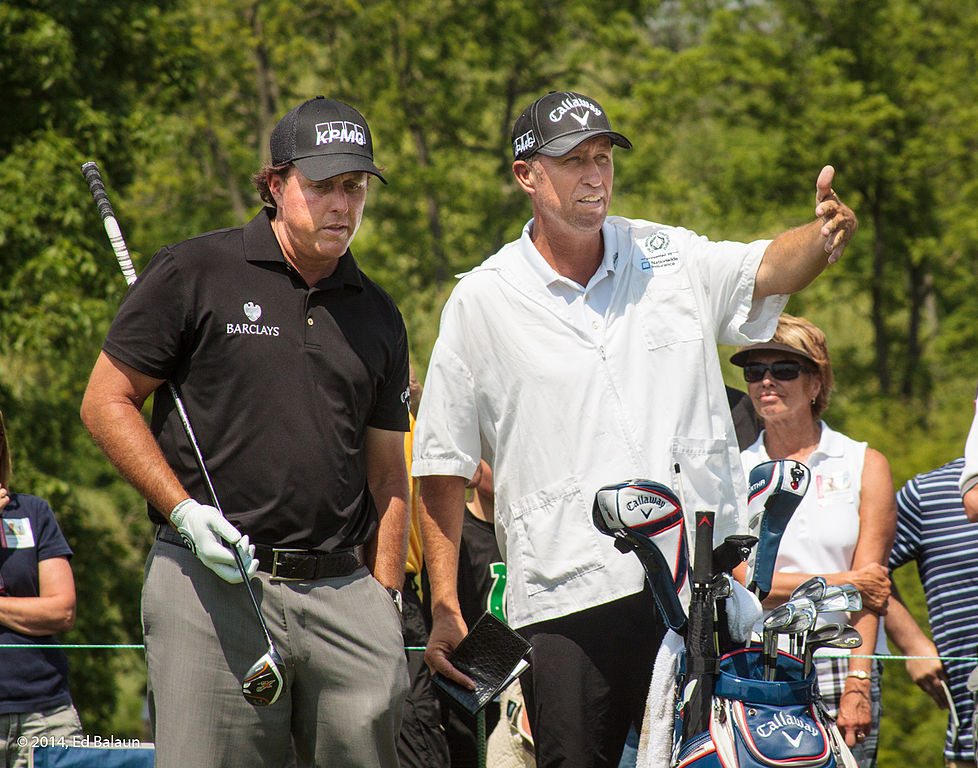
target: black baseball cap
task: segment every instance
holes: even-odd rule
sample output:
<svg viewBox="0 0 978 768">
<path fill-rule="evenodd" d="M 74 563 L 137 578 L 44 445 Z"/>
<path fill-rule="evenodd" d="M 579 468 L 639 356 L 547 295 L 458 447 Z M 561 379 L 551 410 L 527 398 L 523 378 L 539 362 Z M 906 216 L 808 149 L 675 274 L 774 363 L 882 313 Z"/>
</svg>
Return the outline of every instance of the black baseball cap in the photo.
<svg viewBox="0 0 978 768">
<path fill-rule="evenodd" d="M 373 161 L 372 139 L 366 120 L 356 109 L 338 100 L 318 96 L 295 107 L 280 120 L 272 132 L 270 140 L 271 162 L 275 166 L 293 163 L 310 181 L 318 181 L 344 173 L 362 171 L 377 176 L 382 182 L 387 183 Z"/>
<path fill-rule="evenodd" d="M 567 91 L 552 91 L 538 99 L 525 109 L 515 121 L 512 134 L 514 160 L 524 160 L 536 153 L 554 157 L 562 156 L 587 139 L 601 135 L 607 135 L 612 143 L 626 149 L 632 148 L 630 141 L 620 133 L 612 131 L 606 113 L 596 101 L 579 93 Z"/>
</svg>

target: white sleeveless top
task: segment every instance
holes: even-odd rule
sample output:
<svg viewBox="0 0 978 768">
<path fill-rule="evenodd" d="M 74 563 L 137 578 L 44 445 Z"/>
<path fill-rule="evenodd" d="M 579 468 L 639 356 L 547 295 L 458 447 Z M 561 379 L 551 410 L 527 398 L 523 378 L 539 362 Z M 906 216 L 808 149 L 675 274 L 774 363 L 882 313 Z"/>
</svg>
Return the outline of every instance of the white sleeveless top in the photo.
<svg viewBox="0 0 978 768">
<path fill-rule="evenodd" d="M 790 573 L 822 574 L 850 570 L 860 530 L 859 506 L 862 474 L 867 446 L 831 429 L 822 420 L 819 445 L 804 463 L 812 470 L 809 488 L 785 529 L 776 560 L 775 570 Z M 747 477 L 753 467 L 770 459 L 764 446 L 765 431 L 755 442 L 740 454 Z M 848 623 L 848 613 L 820 613 L 818 625 L 833 622 Z M 888 653 L 881 618 L 875 652 Z M 867 653 L 867 649 L 859 649 L 859 653 Z M 760 622 L 754 629 L 760 630 Z"/>
</svg>

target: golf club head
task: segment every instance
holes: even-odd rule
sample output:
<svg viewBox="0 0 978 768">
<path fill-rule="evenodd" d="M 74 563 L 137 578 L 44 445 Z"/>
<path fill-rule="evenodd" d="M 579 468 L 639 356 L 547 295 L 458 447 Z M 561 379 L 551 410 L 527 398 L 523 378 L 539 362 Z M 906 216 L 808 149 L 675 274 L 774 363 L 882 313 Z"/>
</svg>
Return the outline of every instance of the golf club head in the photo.
<svg viewBox="0 0 978 768">
<path fill-rule="evenodd" d="M 273 704 L 279 697 L 286 687 L 286 683 L 283 673 L 284 663 L 274 648 L 269 647 L 268 651 L 252 665 L 246 674 L 242 684 L 242 693 L 249 703 L 255 706 L 265 706 Z"/>
<path fill-rule="evenodd" d="M 769 629 L 773 630 L 784 626 L 792 620 L 796 609 L 794 605 L 790 603 L 783 603 L 775 607 L 763 620 L 762 625 L 765 631 Z"/>
<path fill-rule="evenodd" d="M 747 562 L 747 585 L 762 600 L 769 594 L 779 545 L 785 529 L 808 487 L 811 473 L 807 466 L 795 460 L 780 459 L 759 464 L 752 469 L 749 475 L 748 508 L 748 531 L 759 540 Z"/>
<path fill-rule="evenodd" d="M 817 610 L 821 613 L 828 612 L 856 612 L 862 609 L 862 599 L 857 589 L 847 590 L 840 586 L 829 586 L 821 598 L 815 601 Z"/>
<path fill-rule="evenodd" d="M 792 622 L 795 614 L 795 606 L 791 603 L 782 603 L 774 608 L 762 622 L 762 640 L 764 663 L 764 680 L 773 680 L 777 656 L 777 638 L 778 630 Z"/>
<path fill-rule="evenodd" d="M 806 597 L 797 597 L 784 604 L 793 607 L 793 614 L 791 620 L 778 630 L 780 634 L 795 634 L 808 631 L 813 627 L 817 619 L 817 610 L 813 601 Z"/>
<path fill-rule="evenodd" d="M 789 600 L 793 600 L 800 597 L 806 597 L 817 603 L 822 598 L 826 591 L 828 585 L 824 577 L 818 576 L 813 576 L 800 584 L 790 593 Z"/>
<path fill-rule="evenodd" d="M 846 625 L 839 623 L 827 623 L 812 630 L 806 639 L 804 651 L 804 665 L 803 670 L 805 678 L 811 673 L 813 665 L 813 655 L 815 651 L 836 639 L 842 634 Z"/>
<path fill-rule="evenodd" d="M 839 587 L 849 598 L 849 606 L 848 610 L 851 612 L 857 612 L 863 609 L 863 602 L 861 594 L 856 586 L 851 584 L 844 584 Z"/>
<path fill-rule="evenodd" d="M 819 642 L 823 640 L 838 636 L 846 625 L 841 623 L 836 622 L 824 624 L 812 630 L 809 637 L 809 643 Z"/>
<path fill-rule="evenodd" d="M 849 625 L 844 625 L 840 633 L 835 637 L 823 642 L 823 647 L 829 647 L 843 649 L 853 649 L 861 647 L 863 643 L 862 637 L 856 629 Z"/>
<path fill-rule="evenodd" d="M 833 648 L 850 650 L 860 647 L 862 643 L 862 638 L 854 627 L 838 623 L 830 623 L 820 627 L 810 633 L 805 644 L 803 673 L 806 677 L 812 672 L 814 660 L 814 653 L 821 648 Z"/>
<path fill-rule="evenodd" d="M 733 578 L 729 573 L 719 572 L 713 578 L 710 585 L 710 597 L 714 600 L 722 600 L 730 597 L 733 593 Z"/>
<path fill-rule="evenodd" d="M 616 538 L 616 547 L 622 551 L 631 550 L 637 554 L 642 564 L 660 612 L 669 627 L 678 632 L 685 626 L 686 616 L 684 606 L 688 606 L 691 594 L 689 582 L 690 567 L 683 514 L 679 500 L 669 488 L 655 481 L 636 479 L 603 487 L 596 493 L 592 514 L 594 524 L 600 532 Z"/>
<path fill-rule="evenodd" d="M 791 599 L 788 604 L 794 607 L 794 614 L 790 622 L 777 630 L 777 634 L 783 634 L 788 636 L 788 649 L 790 654 L 797 657 L 802 656 L 806 635 L 816 624 L 818 615 L 813 601 L 804 597 Z"/>
</svg>

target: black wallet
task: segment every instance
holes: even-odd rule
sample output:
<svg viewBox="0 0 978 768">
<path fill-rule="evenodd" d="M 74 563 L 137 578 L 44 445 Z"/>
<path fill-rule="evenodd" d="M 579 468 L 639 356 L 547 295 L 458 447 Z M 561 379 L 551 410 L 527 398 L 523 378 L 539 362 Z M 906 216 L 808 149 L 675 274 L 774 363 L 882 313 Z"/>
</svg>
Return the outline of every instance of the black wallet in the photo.
<svg viewBox="0 0 978 768">
<path fill-rule="evenodd" d="M 501 620 L 486 611 L 479 619 L 449 657 L 452 664 L 475 682 L 475 690 L 468 690 L 436 671 L 432 676 L 433 682 L 445 691 L 463 708 L 472 714 L 476 714 L 499 694 L 514 677 L 526 667 L 524 662 L 531 648 L 530 644 Z"/>
</svg>

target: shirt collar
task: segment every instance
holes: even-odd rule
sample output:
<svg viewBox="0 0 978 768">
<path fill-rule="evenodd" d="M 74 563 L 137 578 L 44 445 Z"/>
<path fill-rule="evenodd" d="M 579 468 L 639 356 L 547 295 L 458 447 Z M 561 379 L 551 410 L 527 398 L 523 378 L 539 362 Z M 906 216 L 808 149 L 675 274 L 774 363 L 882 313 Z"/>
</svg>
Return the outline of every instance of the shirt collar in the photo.
<svg viewBox="0 0 978 768">
<path fill-rule="evenodd" d="M 842 435 L 829 428 L 825 421 L 820 421 L 821 431 L 819 443 L 813 454 L 821 454 L 826 456 L 839 457 L 844 456 L 845 452 L 845 444 Z"/>
<path fill-rule="evenodd" d="M 583 289 L 576 282 L 559 274 L 543 257 L 532 242 L 531 232 L 534 219 L 530 219 L 523 229 L 520 241 L 524 263 L 535 277 L 548 287 L 558 284 L 579 290 Z M 583 290 L 588 289 L 606 277 L 614 275 L 617 261 L 617 237 L 606 220 L 602 226 L 604 250 L 602 261 Z"/>
<path fill-rule="evenodd" d="M 281 263 L 286 269 L 290 267 L 285 257 L 272 229 L 271 222 L 275 214 L 275 208 L 266 205 L 243 229 L 244 245 L 244 252 L 246 260 L 252 263 Z M 338 261 L 337 267 L 331 275 L 319 281 L 315 287 L 321 289 L 328 289 L 349 286 L 363 290 L 363 284 L 360 271 L 352 252 L 348 248 Z"/>
</svg>

